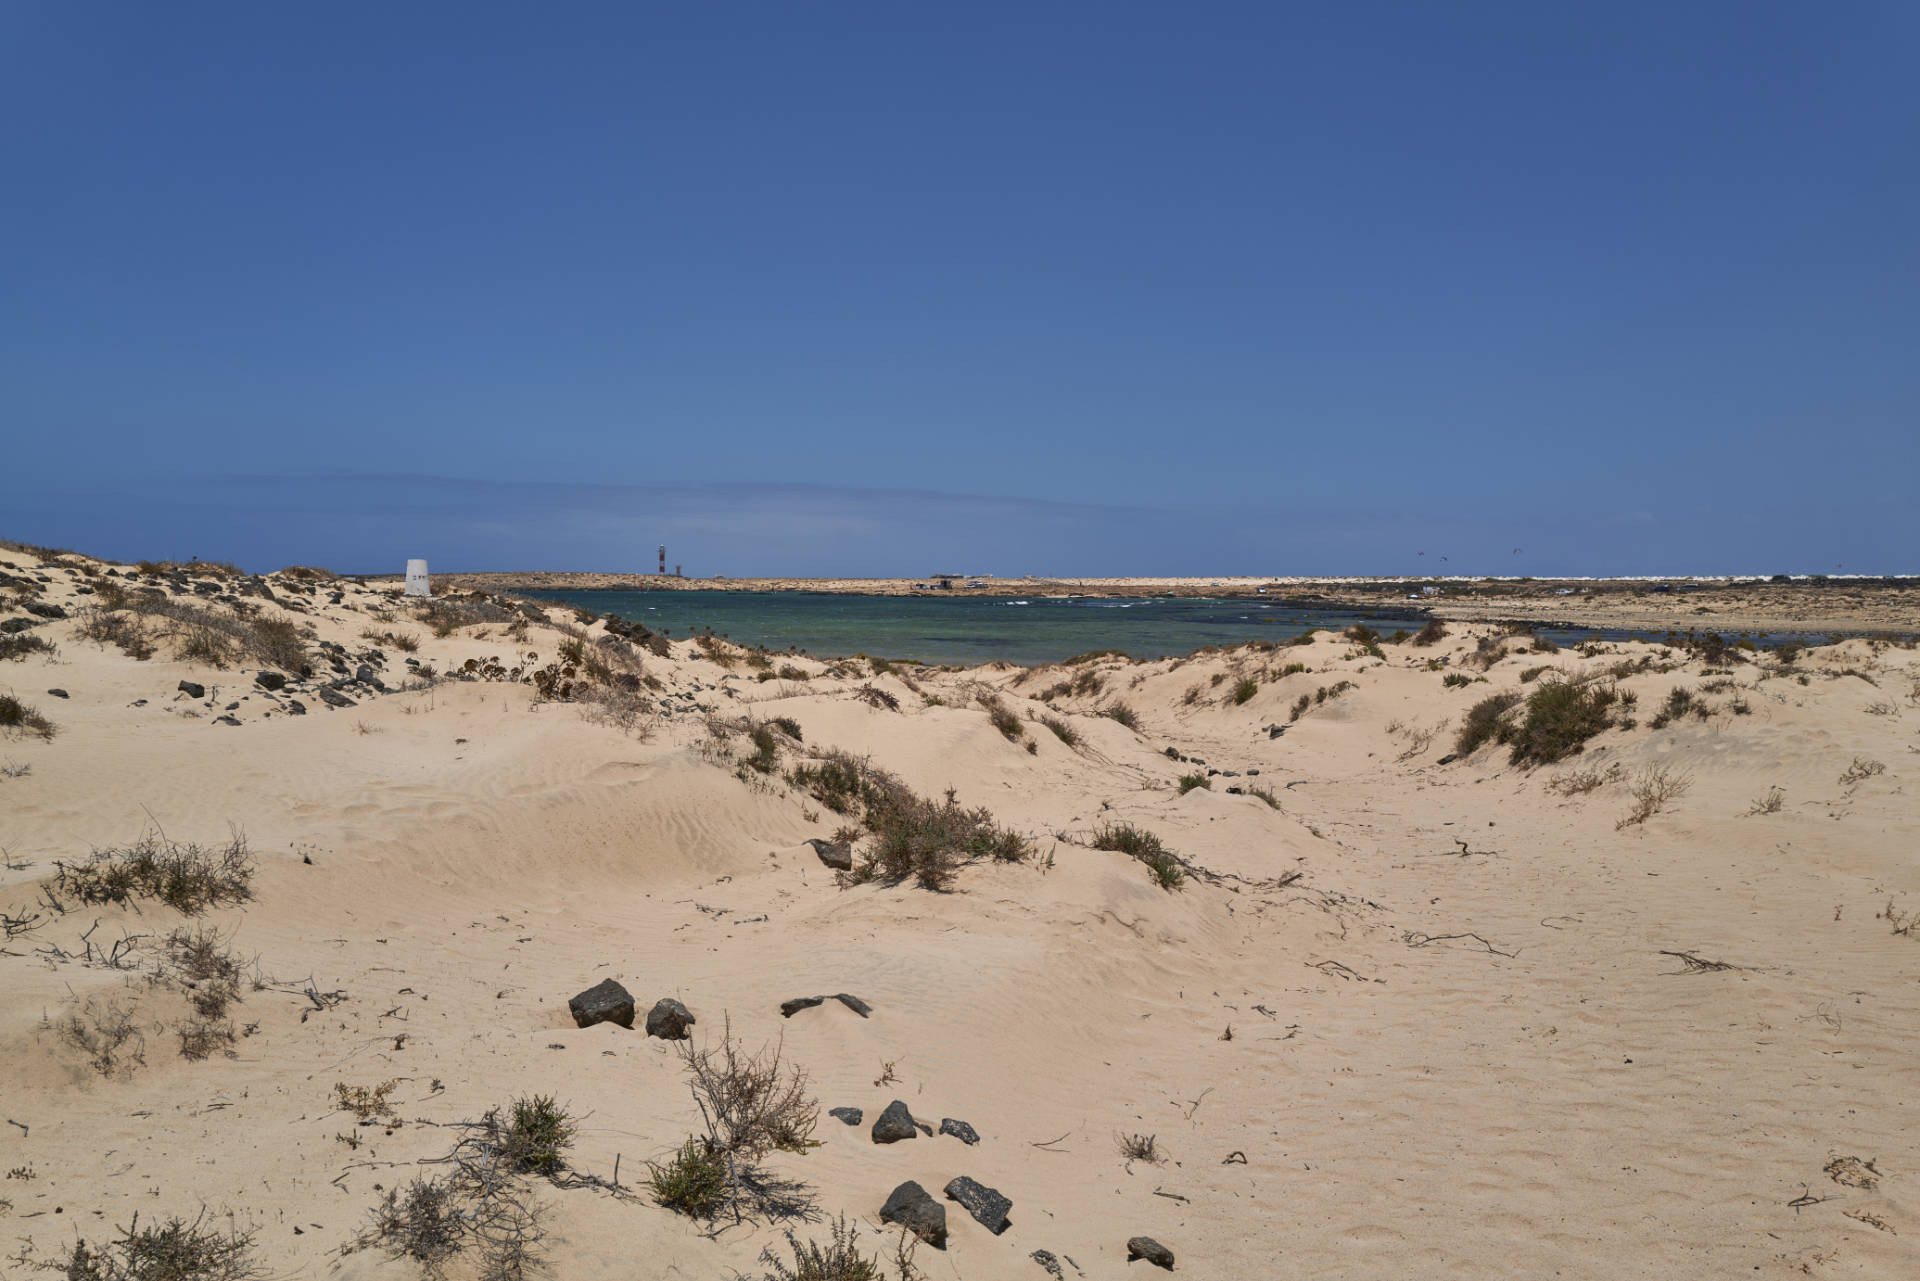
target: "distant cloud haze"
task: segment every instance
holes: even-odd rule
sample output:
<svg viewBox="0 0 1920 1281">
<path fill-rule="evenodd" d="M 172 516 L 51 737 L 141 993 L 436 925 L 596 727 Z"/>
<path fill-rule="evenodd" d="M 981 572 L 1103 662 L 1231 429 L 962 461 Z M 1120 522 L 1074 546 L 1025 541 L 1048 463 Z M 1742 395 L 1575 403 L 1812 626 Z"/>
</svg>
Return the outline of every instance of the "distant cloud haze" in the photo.
<svg viewBox="0 0 1920 1281">
<path fill-rule="evenodd" d="M 176 479 L 134 489 L 41 492 L 34 505 L 9 515 L 3 535 L 129 560 L 150 557 L 230 559 L 254 571 L 317 562 L 344 572 L 397 572 L 409 556 L 425 556 L 436 570 L 565 570 L 649 572 L 661 543 L 690 577 L 920 576 L 938 571 L 1016 575 L 1568 574 L 1832 572 L 1849 558 L 1846 549 L 1827 564 L 1795 546 L 1807 533 L 1778 519 L 1725 513 L 1698 533 L 1707 500 L 1689 512 L 1684 540 L 1654 511 L 1639 507 L 1543 510 L 1513 496 L 1391 504 L 1374 511 L 1304 505 L 1280 494 L 1269 504 L 1238 502 L 1200 513 L 936 491 L 769 484 L 662 485 L 559 484 L 422 475 L 239 475 Z M 1899 572 L 1861 552 L 1848 572 Z M 1845 548 L 1845 524 L 1825 526 L 1831 545 Z"/>
</svg>

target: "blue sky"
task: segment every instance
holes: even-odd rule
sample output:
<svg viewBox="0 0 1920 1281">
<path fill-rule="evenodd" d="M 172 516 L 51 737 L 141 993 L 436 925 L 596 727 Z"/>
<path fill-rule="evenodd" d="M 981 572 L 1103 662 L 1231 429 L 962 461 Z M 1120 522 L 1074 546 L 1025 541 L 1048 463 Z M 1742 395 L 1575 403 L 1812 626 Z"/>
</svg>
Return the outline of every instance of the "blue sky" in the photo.
<svg viewBox="0 0 1920 1281">
<path fill-rule="evenodd" d="M 112 554 L 391 570 L 412 554 L 449 568 L 644 569 L 662 540 L 689 574 L 1380 573 L 1582 573 L 1920 571 L 1920 454 L 1920 10 L 1906 4 L 1478 5 L 156 5 L 61 2 L 0 5 L 0 463 L 0 535 Z"/>
</svg>

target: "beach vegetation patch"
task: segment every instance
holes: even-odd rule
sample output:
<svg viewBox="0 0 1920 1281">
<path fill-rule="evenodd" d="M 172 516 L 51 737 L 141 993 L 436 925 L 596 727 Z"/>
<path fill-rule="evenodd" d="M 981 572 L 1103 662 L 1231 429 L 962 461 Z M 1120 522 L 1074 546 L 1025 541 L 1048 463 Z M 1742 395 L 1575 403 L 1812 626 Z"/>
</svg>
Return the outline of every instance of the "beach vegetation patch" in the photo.
<svg viewBox="0 0 1920 1281">
<path fill-rule="evenodd" d="M 24 703 L 12 694 L 0 694 L 0 729 L 11 735 L 33 735 L 45 740 L 51 740 L 57 732 L 55 724 L 36 709 Z"/>
<path fill-rule="evenodd" d="M 57 860 L 53 892 L 90 904 L 105 903 L 123 904 L 140 897 L 157 899 L 190 916 L 213 907 L 250 900 L 254 861 L 245 837 L 236 833 L 227 845 L 217 848 L 175 843 L 152 831 L 128 847 L 94 852 L 85 862 L 71 864 Z"/>
</svg>

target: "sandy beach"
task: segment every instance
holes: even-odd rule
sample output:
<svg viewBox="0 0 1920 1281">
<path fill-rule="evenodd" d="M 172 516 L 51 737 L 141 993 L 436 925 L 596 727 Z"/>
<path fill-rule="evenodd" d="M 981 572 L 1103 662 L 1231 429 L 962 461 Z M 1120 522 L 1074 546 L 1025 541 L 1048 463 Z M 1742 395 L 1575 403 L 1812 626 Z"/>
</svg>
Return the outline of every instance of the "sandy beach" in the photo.
<svg viewBox="0 0 1920 1281">
<path fill-rule="evenodd" d="M 410 1279 L 424 1270 L 372 1216 L 388 1193 L 455 1173 L 447 1158 L 492 1110 L 550 1095 L 578 1129 L 552 1165 L 513 1176 L 540 1277 L 757 1277 L 843 1214 L 872 1252 L 896 1249 L 881 1207 L 909 1180 L 945 1212 L 943 1244 L 914 1251 L 928 1278 L 1158 1276 L 1128 1243 L 1150 1237 L 1191 1277 L 1911 1277 L 1920 1229 L 1920 1139 L 1903 1119 L 1920 1089 L 1920 811 L 1905 788 L 1920 753 L 1920 651 L 1865 637 L 1786 653 L 1621 642 L 1552 650 L 1488 617 L 1711 629 L 1918 630 L 1913 587 L 1724 586 L 1690 594 L 1444 594 L 1428 644 L 1331 635 L 1157 661 L 915 670 L 750 652 L 501 599 L 404 600 L 393 583 L 114 564 L 0 548 L 0 687 L 17 710 L 0 732 L 0 1080 L 0 1276 L 55 1274 L 129 1224 L 176 1216 L 242 1235 L 263 1276 Z M 681 1049 L 720 1046 L 726 1035 L 802 1070 L 810 1135 L 755 1160 L 790 1208 L 695 1218 L 662 1205 L 648 1179 L 706 1130 Z M 229 853 L 214 901 L 103 876 L 141 842 L 158 854 Z M 908 812 L 994 839 L 880 859 L 888 824 Z M 631 995 L 630 1021 L 578 1026 L 568 1001 L 610 979 Z M 1582 741 L 1527 719 L 1547 688 L 1590 698 Z M 1010 1200 L 1002 1225 L 942 1193 L 963 1176 Z M 690 1042 L 648 1035 L 647 1014 L 669 998 L 694 1016 Z M 551 585 L 543 575 L 441 577 L 442 592 Z M 929 1131 L 881 1144 L 874 1123 L 896 1101 Z M 1493 695 L 1515 699 L 1468 749 L 1457 738 Z M 449 1277 L 481 1275 L 479 1247 L 440 1260 Z M 1166 590 L 1166 580 L 1107 580 L 1070 590 Z"/>
</svg>

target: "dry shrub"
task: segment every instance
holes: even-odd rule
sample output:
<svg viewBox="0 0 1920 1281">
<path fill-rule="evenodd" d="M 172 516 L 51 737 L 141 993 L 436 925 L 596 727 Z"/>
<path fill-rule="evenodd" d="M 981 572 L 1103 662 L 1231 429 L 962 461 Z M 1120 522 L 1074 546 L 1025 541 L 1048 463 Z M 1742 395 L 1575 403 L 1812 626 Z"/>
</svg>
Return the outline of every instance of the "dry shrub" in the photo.
<svg viewBox="0 0 1920 1281">
<path fill-rule="evenodd" d="M 0 694 L 0 729 L 10 734 L 33 735 L 45 740 L 51 740 L 57 732 L 56 725 L 36 709 L 22 702 L 11 694 Z"/>
<path fill-rule="evenodd" d="M 537 1097 L 514 1100 L 505 1119 L 498 1108 L 489 1110 L 480 1121 L 460 1123 L 465 1133 L 444 1160 L 450 1171 L 436 1179 L 417 1179 L 401 1191 L 390 1191 L 372 1210 L 368 1225 L 342 1252 L 379 1246 L 395 1258 L 411 1258 L 432 1278 L 444 1276 L 447 1266 L 471 1248 L 479 1255 L 472 1270 L 484 1281 L 521 1281 L 542 1264 L 541 1248 L 546 1236 L 539 1204 L 533 1198 L 525 1177 L 534 1172 L 556 1182 L 568 1171 L 562 1156 L 573 1135 L 573 1118 L 549 1098 Z"/>
<path fill-rule="evenodd" d="M 794 1258 L 791 1265 L 776 1255 L 770 1246 L 763 1250 L 760 1260 L 772 1269 L 763 1275 L 763 1281 L 885 1281 L 886 1272 L 878 1256 L 868 1258 L 858 1248 L 859 1229 L 842 1215 L 830 1224 L 828 1240 L 824 1244 L 811 1239 L 801 1242 L 790 1228 L 784 1231 L 786 1243 Z M 912 1281 L 921 1274 L 913 1265 L 916 1237 L 902 1229 L 892 1266 L 899 1281 Z"/>
<path fill-rule="evenodd" d="M 44 654 L 50 657 L 57 655 L 57 646 L 41 637 L 29 632 L 0 634 L 0 661 L 24 661 L 29 655 Z"/>
<path fill-rule="evenodd" d="M 157 898 L 187 915 L 195 915 L 211 907 L 249 900 L 254 863 L 244 836 L 236 833 L 225 847 L 209 850 L 195 844 L 178 845 L 151 831 L 134 844 L 119 850 L 95 851 L 85 863 L 73 864 L 57 861 L 53 893 L 69 895 L 85 903 L 126 903 L 137 897 Z"/>
<path fill-rule="evenodd" d="M 1777 786 L 1769 789 L 1768 793 L 1752 802 L 1745 816 L 1756 816 L 1773 814 L 1781 811 L 1784 803 L 1784 791 Z"/>
<path fill-rule="evenodd" d="M 60 1027 L 61 1039 L 87 1055 L 89 1064 L 102 1076 L 110 1077 L 118 1073 L 130 1073 L 136 1067 L 144 1065 L 145 1037 L 136 1020 L 136 1006 L 131 1003 L 92 996 L 81 1008 L 70 1013 Z"/>
<path fill-rule="evenodd" d="M 1884 773 L 1886 767 L 1883 762 L 1864 757 L 1856 756 L 1848 768 L 1839 777 L 1839 782 L 1844 786 L 1855 787 L 1867 779 Z"/>
<path fill-rule="evenodd" d="M 76 1241 L 64 1267 L 67 1281 L 244 1281 L 264 1275 L 252 1257 L 254 1232 L 239 1230 L 230 1220 L 224 1233 L 207 1226 L 208 1214 L 204 1211 L 190 1223 L 175 1216 L 155 1227 L 140 1228 L 137 1213 L 120 1238 L 95 1249 L 83 1239 Z"/>
<path fill-rule="evenodd" d="M 1692 784 L 1691 775 L 1666 765 L 1648 765 L 1637 775 L 1632 788 L 1634 803 L 1626 815 L 1616 823 L 1616 831 L 1642 824 L 1686 793 Z"/>
<path fill-rule="evenodd" d="M 680 1209 L 698 1205 L 705 1214 L 732 1207 L 738 1220 L 750 1202 L 760 1201 L 769 1185 L 755 1177 L 755 1166 L 774 1151 L 803 1152 L 816 1143 L 810 1138 L 818 1120 L 819 1102 L 808 1093 L 809 1079 L 806 1071 L 784 1061 L 779 1041 L 750 1054 L 733 1037 L 729 1016 L 717 1044 L 697 1048 L 690 1040 L 680 1045 L 680 1055 L 705 1131 L 704 1137 L 690 1139 L 672 1164 L 652 1167 L 656 1179 L 682 1190 Z M 724 1167 L 724 1188 L 717 1200 L 711 1195 L 712 1164 Z M 704 1181 L 709 1191 L 699 1192 L 691 1185 Z"/>
<path fill-rule="evenodd" d="M 1550 778 L 1546 785 L 1548 791 L 1567 796 L 1585 795 L 1624 777 L 1624 767 L 1617 761 L 1603 769 L 1597 766 L 1582 770 L 1573 771 Z"/>
<path fill-rule="evenodd" d="M 1410 640 L 1413 645 L 1423 647 L 1430 646 L 1445 638 L 1448 632 L 1443 622 L 1436 618 L 1430 618 L 1427 622 Z"/>
</svg>

